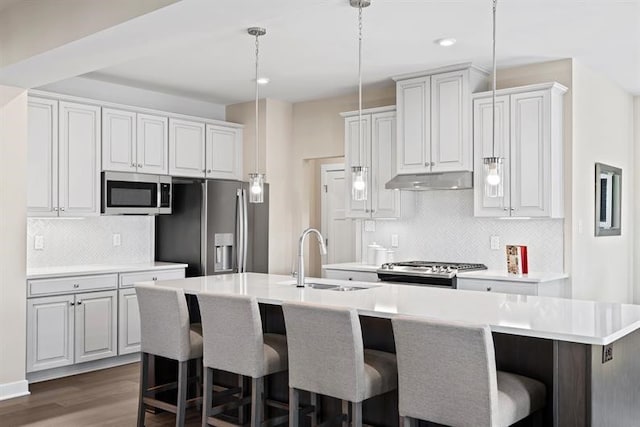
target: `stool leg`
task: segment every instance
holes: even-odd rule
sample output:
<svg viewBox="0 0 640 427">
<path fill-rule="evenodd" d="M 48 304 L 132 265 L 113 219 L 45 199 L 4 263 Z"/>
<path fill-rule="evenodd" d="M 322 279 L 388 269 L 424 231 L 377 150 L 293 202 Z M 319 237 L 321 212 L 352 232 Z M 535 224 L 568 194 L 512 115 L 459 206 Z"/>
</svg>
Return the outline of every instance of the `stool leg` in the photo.
<svg viewBox="0 0 640 427">
<path fill-rule="evenodd" d="M 400 427 L 412 427 L 416 426 L 416 423 L 414 419 L 409 417 L 402 417 L 401 415 L 400 420 Z"/>
<path fill-rule="evenodd" d="M 295 427 L 299 426 L 299 393 L 297 389 L 289 387 L 289 427 Z"/>
<path fill-rule="evenodd" d="M 196 397 L 202 397 L 203 375 L 203 360 L 201 359 L 197 359 L 196 362 L 196 376 L 197 380 L 196 391 Z M 199 403 L 197 403 L 197 407 L 198 411 L 201 411 L 202 401 L 199 401 Z"/>
<path fill-rule="evenodd" d="M 145 409 L 144 399 L 146 392 L 148 380 L 148 353 L 141 353 L 140 372 L 139 400 L 138 408 L 138 412 L 137 427 L 144 427 L 145 415 L 146 410 Z"/>
<path fill-rule="evenodd" d="M 242 400 L 245 396 L 245 379 L 243 375 L 238 375 L 238 386 L 240 390 L 238 394 L 239 394 L 239 398 L 242 402 Z M 245 423 L 245 409 L 246 409 L 244 405 L 240 405 L 238 408 L 238 421 L 240 425 L 244 425 Z"/>
<path fill-rule="evenodd" d="M 187 373 L 188 361 L 179 362 L 178 378 L 178 388 L 176 416 L 176 427 L 183 427 L 185 423 L 186 406 L 187 390 L 187 384 L 188 380 Z"/>
<path fill-rule="evenodd" d="M 362 414 L 362 402 L 353 402 L 351 403 L 352 413 L 352 426 L 355 427 L 362 427 L 362 421 L 363 423 Z"/>
<path fill-rule="evenodd" d="M 251 424 L 252 427 L 260 427 L 262 423 L 263 405 L 264 377 L 259 378 L 252 378 L 252 385 Z"/>
<path fill-rule="evenodd" d="M 313 407 L 313 411 L 311 415 L 311 427 L 317 427 L 318 421 L 318 415 L 320 411 L 320 409 L 318 405 L 319 400 L 317 394 L 315 393 L 310 393 L 310 403 Z"/>
<path fill-rule="evenodd" d="M 202 403 L 203 407 L 202 412 L 202 427 L 208 427 L 208 418 L 210 417 L 212 404 L 213 382 L 213 369 L 206 367 L 204 369 L 203 392 L 203 399 Z"/>
<path fill-rule="evenodd" d="M 349 427 L 349 425 L 351 418 L 350 419 L 349 402 L 347 401 L 343 400 L 341 401 L 342 407 L 342 426 L 345 427 Z"/>
</svg>

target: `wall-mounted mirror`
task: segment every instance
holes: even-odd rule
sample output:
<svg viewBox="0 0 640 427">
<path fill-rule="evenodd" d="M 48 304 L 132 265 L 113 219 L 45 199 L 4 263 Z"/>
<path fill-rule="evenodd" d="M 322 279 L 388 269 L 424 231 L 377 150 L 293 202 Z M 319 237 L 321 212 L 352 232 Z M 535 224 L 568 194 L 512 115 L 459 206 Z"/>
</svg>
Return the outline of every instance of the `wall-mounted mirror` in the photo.
<svg viewBox="0 0 640 427">
<path fill-rule="evenodd" d="M 600 163 L 595 163 L 595 236 L 609 236 L 621 234 L 621 193 L 622 169 Z"/>
</svg>

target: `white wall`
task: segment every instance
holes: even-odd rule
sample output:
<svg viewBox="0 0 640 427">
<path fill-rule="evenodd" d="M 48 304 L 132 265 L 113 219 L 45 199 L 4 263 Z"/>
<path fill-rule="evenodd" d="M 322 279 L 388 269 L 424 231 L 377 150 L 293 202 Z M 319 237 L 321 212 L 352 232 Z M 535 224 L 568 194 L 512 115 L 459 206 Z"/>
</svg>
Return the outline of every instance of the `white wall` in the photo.
<svg viewBox="0 0 640 427">
<path fill-rule="evenodd" d="M 22 89 L 0 86 L 0 278 L 0 400 L 29 392 L 25 378 L 26 342 L 26 301 L 25 260 L 26 210 L 27 113 L 27 94 Z"/>
<path fill-rule="evenodd" d="M 634 264 L 634 280 L 635 284 L 634 303 L 640 304 L 640 196 L 636 194 L 635 199 L 635 218 L 634 222 L 635 226 L 635 236 L 634 253 L 635 257 Z M 640 188 L 640 96 L 636 96 L 634 100 L 634 131 L 635 141 L 634 145 L 635 155 L 634 171 L 635 179 L 635 187 L 636 193 Z"/>
<path fill-rule="evenodd" d="M 81 265 L 104 264 L 121 264 L 144 263 L 152 262 L 154 258 L 154 216 L 102 216 L 100 217 L 72 218 L 57 218 L 53 219 L 43 218 L 29 218 L 27 222 L 27 268 Z M 36 235 L 42 236 L 44 240 L 44 250 L 34 250 L 34 240 Z M 113 237 L 115 233 L 120 234 L 121 246 L 113 246 Z"/>
<path fill-rule="evenodd" d="M 574 298 L 616 302 L 631 302 L 633 298 L 634 251 L 634 207 L 635 203 L 633 122 L 633 97 L 628 93 L 605 77 L 574 60 L 573 77 L 573 108 L 572 205 L 573 209 L 572 252 L 572 271 L 573 293 Z M 621 168 L 623 172 L 622 193 L 622 236 L 594 237 L 594 207 L 595 201 L 594 166 L 597 161 Z"/>
</svg>

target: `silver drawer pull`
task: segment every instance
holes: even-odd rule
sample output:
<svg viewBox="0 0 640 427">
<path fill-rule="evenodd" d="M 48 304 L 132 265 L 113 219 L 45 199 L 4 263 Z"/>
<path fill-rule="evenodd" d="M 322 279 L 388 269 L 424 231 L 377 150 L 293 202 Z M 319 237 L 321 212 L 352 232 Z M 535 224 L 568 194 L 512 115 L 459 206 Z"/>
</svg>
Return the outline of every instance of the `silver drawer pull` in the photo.
<svg viewBox="0 0 640 427">
<path fill-rule="evenodd" d="M 72 306 L 75 306 L 75 302 L 70 302 L 71 307 Z"/>
<path fill-rule="evenodd" d="M 487 287 L 487 289 L 485 289 L 489 292 L 492 291 L 492 287 Z"/>
<path fill-rule="evenodd" d="M 157 281 L 158 280 L 157 277 L 153 277 L 152 279 L 153 281 Z"/>
<path fill-rule="evenodd" d="M 79 284 L 74 284 L 73 287 L 75 288 L 79 288 Z"/>
<path fill-rule="evenodd" d="M 81 305 L 82 304 L 82 300 L 78 300 L 80 301 L 77 301 L 77 305 Z"/>
</svg>

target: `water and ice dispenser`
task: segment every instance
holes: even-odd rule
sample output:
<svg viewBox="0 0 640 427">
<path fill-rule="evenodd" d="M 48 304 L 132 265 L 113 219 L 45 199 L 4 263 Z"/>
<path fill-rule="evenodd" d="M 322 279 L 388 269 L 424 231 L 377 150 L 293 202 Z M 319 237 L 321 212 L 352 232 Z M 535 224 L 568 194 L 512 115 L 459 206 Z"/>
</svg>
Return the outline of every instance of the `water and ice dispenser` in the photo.
<svg viewBox="0 0 640 427">
<path fill-rule="evenodd" d="M 234 238 L 233 233 L 214 233 L 215 259 L 214 272 L 233 272 L 233 260 Z"/>
</svg>

